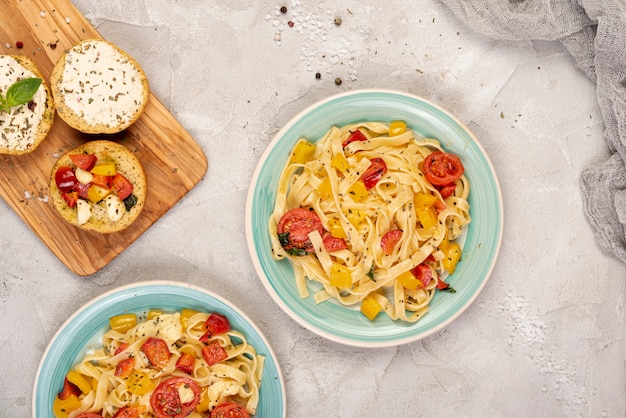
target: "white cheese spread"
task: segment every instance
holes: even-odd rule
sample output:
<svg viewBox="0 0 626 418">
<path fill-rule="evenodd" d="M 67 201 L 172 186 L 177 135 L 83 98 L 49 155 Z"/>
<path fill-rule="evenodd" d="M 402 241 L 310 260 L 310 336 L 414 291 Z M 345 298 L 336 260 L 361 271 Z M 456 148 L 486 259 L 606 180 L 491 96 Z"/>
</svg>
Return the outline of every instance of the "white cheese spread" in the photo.
<svg viewBox="0 0 626 418">
<path fill-rule="evenodd" d="M 46 93 L 43 83 L 33 97 L 30 104 L 25 104 L 17 106 L 11 108 L 9 112 L 0 111 L 0 147 L 23 151 L 30 147 L 35 142 L 37 129 L 42 119 L 45 109 Z M 34 73 L 24 67 L 12 57 L 7 55 L 0 55 L 0 93 L 6 97 L 7 89 L 19 79 L 37 77 Z"/>
<path fill-rule="evenodd" d="M 142 75 L 130 60 L 108 43 L 95 41 L 78 44 L 69 50 L 66 55 L 64 70 L 62 76 L 63 87 L 62 91 L 65 96 L 65 104 L 87 122 L 94 125 L 101 124 L 111 126 L 129 122 L 143 103 L 143 92 Z"/>
</svg>

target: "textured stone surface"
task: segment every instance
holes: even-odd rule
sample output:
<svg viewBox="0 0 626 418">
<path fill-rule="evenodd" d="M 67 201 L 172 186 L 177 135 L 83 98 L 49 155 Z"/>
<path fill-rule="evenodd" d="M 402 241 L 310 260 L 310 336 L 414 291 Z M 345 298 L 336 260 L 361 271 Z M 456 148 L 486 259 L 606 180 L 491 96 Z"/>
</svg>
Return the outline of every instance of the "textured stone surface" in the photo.
<svg viewBox="0 0 626 418">
<path fill-rule="evenodd" d="M 100 272 L 88 278 L 73 276 L 2 201 L 0 205 L 0 316 L 0 409 L 15 417 L 30 417 L 31 391 L 38 363 L 51 337 L 74 311 L 93 297 L 119 285 L 142 280 L 171 279 L 198 284 L 231 300 L 257 323 L 276 352 L 285 377 L 289 417 L 526 416 L 624 416 L 626 391 L 624 305 L 626 290 L 625 267 L 599 250 L 583 217 L 578 180 L 580 170 L 607 155 L 593 85 L 558 44 L 543 42 L 499 42 L 480 36 L 463 25 L 436 0 L 423 0 L 412 6 L 401 0 L 325 2 L 301 1 L 273 2 L 176 0 L 75 0 L 75 4 L 103 36 L 135 56 L 148 75 L 152 90 L 199 143 L 210 161 L 206 178 L 134 244 Z M 244 231 L 245 198 L 252 171 L 271 138 L 292 116 L 316 101 L 341 91 L 370 87 L 389 88 L 421 95 L 456 114 L 475 133 L 488 153 L 499 176 L 505 205 L 504 240 L 496 268 L 482 293 L 464 315 L 437 334 L 408 345 L 383 349 L 358 349 L 329 342 L 300 327 L 274 304 L 257 277 L 248 255 Z"/>
</svg>

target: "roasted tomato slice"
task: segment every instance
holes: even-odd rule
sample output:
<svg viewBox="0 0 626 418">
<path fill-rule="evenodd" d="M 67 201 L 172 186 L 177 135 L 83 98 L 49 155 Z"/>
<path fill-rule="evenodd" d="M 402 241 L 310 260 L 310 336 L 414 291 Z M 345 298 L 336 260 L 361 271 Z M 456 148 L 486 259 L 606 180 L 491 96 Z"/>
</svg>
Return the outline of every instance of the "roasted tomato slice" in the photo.
<svg viewBox="0 0 626 418">
<path fill-rule="evenodd" d="M 365 185 L 367 190 L 369 190 L 375 186 L 382 177 L 383 177 L 387 170 L 386 164 L 382 158 L 374 158 L 370 160 L 371 164 L 365 171 L 362 175 L 361 178 Z"/>
<path fill-rule="evenodd" d="M 65 192 L 61 193 L 61 196 L 68 206 L 69 208 L 73 208 L 76 206 L 78 198 L 78 194 L 76 191 L 72 191 L 67 193 Z"/>
<path fill-rule="evenodd" d="M 291 255 L 306 255 L 314 252 L 313 246 L 309 239 L 308 234 L 315 230 L 322 234 L 323 230 L 322 222 L 317 215 L 313 211 L 302 208 L 295 208 L 286 212 L 281 218 L 277 226 L 278 237 L 281 244 Z"/>
<path fill-rule="evenodd" d="M 391 255 L 396 245 L 402 237 L 403 231 L 399 229 L 395 229 L 387 232 L 381 239 L 381 248 L 387 255 Z"/>
<path fill-rule="evenodd" d="M 343 238 L 339 238 L 335 237 L 328 233 L 323 239 L 323 243 L 325 248 L 327 252 L 332 252 L 347 248 L 347 244 Z"/>
<path fill-rule="evenodd" d="M 61 400 L 65 400 L 66 399 L 71 395 L 79 396 L 82 393 L 80 389 L 66 378 L 65 377 L 62 391 L 58 394 L 59 399 Z"/>
<path fill-rule="evenodd" d="M 459 158 L 456 155 L 437 151 L 430 154 L 424 160 L 422 169 L 427 180 L 432 184 L 436 186 L 442 186 L 447 185 L 456 181 L 461 177 L 464 171 L 464 168 Z"/>
<path fill-rule="evenodd" d="M 192 374 L 195 363 L 195 356 L 188 353 L 183 353 L 179 358 L 176 363 L 176 368 L 188 374 Z"/>
<path fill-rule="evenodd" d="M 112 418 L 140 418 L 141 414 L 145 412 L 145 407 L 141 406 L 126 406 L 119 409 Z"/>
<path fill-rule="evenodd" d="M 173 377 L 161 382 L 153 392 L 150 398 L 150 403 L 156 418 L 182 418 L 186 417 L 194 410 L 200 399 L 200 387 L 193 379 L 186 377 Z M 190 401 L 183 403 L 180 395 L 186 392 L 194 396 Z"/>
<path fill-rule="evenodd" d="M 209 342 L 201 351 L 204 358 L 207 364 L 211 366 L 220 362 L 228 358 L 226 351 L 221 346 L 218 341 L 214 340 Z"/>
<path fill-rule="evenodd" d="M 55 181 L 57 186 L 61 192 L 68 192 L 72 191 L 75 186 L 79 183 L 74 173 L 70 167 L 66 166 L 62 166 L 57 169 L 55 176 Z"/>
<path fill-rule="evenodd" d="M 415 277 L 421 281 L 424 287 L 428 285 L 433 278 L 432 271 L 428 265 L 422 263 L 417 266 L 410 271 Z"/>
<path fill-rule="evenodd" d="M 116 173 L 113 179 L 112 183 L 120 200 L 124 200 L 125 199 L 132 194 L 133 190 L 133 185 L 125 176 L 120 173 Z"/>
<path fill-rule="evenodd" d="M 364 141 L 368 140 L 364 133 L 358 129 L 356 130 L 351 132 L 349 136 L 347 138 L 342 144 L 344 148 L 351 143 L 357 141 Z"/>
<path fill-rule="evenodd" d="M 243 405 L 239 404 L 235 402 L 227 402 L 216 406 L 211 412 L 210 418 L 250 418 L 250 415 Z"/>
<path fill-rule="evenodd" d="M 142 350 L 146 355 L 152 366 L 159 368 L 165 367 L 168 363 L 171 356 L 167 343 L 163 339 L 150 337 L 146 340 L 142 346 Z"/>
<path fill-rule="evenodd" d="M 207 331 L 200 339 L 201 342 L 208 342 L 213 335 L 220 334 L 226 332 L 230 330 L 230 323 L 226 317 L 218 313 L 211 313 L 205 322 L 206 327 Z"/>
<path fill-rule="evenodd" d="M 79 414 L 74 418 L 103 418 L 101 414 L 90 412 L 83 412 Z"/>
<path fill-rule="evenodd" d="M 95 165 L 97 158 L 95 154 L 89 154 L 83 153 L 81 154 L 70 154 L 70 159 L 75 165 L 83 170 L 88 171 L 92 169 Z"/>
<path fill-rule="evenodd" d="M 129 358 L 119 362 L 113 374 L 117 377 L 124 378 L 130 376 L 134 370 L 135 360 L 134 358 Z"/>
</svg>

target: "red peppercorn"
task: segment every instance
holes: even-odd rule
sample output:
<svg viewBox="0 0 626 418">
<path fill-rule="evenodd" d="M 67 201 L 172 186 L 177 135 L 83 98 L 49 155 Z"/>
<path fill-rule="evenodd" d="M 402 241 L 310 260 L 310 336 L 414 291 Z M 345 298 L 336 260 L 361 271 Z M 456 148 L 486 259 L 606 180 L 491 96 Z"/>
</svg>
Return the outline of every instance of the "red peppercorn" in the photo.
<svg viewBox="0 0 626 418">
<path fill-rule="evenodd" d="M 288 25 L 290 28 L 294 27 L 294 22 L 292 21 L 288 21 Z"/>
<path fill-rule="evenodd" d="M 22 41 L 17 41 L 16 43 L 16 47 L 19 49 L 23 48 L 24 45 Z"/>
</svg>

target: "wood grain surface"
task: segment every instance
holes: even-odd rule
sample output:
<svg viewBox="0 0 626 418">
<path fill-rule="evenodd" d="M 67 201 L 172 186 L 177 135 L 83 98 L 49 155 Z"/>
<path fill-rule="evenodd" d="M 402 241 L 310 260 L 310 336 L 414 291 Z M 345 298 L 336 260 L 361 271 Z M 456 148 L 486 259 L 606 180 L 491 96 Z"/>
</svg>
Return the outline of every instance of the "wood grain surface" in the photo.
<svg viewBox="0 0 626 418">
<path fill-rule="evenodd" d="M 87 135 L 72 129 L 57 116 L 48 138 L 32 153 L 21 156 L 0 155 L 0 195 L 69 269 L 78 275 L 87 276 L 99 271 L 132 243 L 198 183 L 207 171 L 208 162 L 200 147 L 157 98 L 153 94 L 141 118 L 125 131 L 114 135 Z M 144 210 L 138 219 L 126 230 L 107 235 L 83 231 L 65 221 L 55 211 L 49 192 L 50 171 L 58 156 L 91 139 L 107 139 L 116 141 L 126 146 L 137 155 L 142 162 L 147 175 L 148 193 Z M 76 9 L 69 0 L 4 0 L 0 12 L 0 54 L 28 55 L 39 68 L 47 82 L 55 64 L 63 52 L 79 40 L 90 38 L 103 39 L 96 30 Z M 18 40 L 24 44 L 22 48 L 15 47 Z"/>
</svg>

